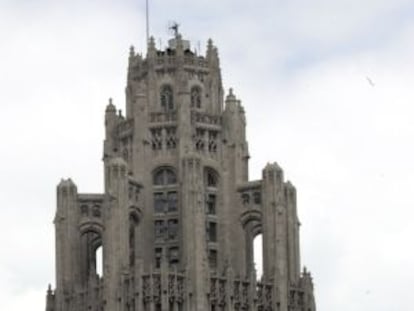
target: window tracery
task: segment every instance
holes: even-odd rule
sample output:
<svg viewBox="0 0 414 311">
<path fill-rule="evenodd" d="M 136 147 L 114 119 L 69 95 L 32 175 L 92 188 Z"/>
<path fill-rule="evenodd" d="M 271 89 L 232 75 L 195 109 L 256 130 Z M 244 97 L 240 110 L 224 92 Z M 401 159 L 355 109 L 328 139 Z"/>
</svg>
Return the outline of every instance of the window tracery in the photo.
<svg viewBox="0 0 414 311">
<path fill-rule="evenodd" d="M 176 184 L 177 180 L 176 181 L 176 176 L 174 172 L 171 168 L 166 167 L 160 169 L 155 172 L 153 182 L 155 186 L 164 186 L 169 185 Z"/>
<path fill-rule="evenodd" d="M 205 183 L 206 187 L 217 188 L 218 179 L 217 174 L 217 173 L 211 169 L 206 169 L 205 172 Z"/>
<path fill-rule="evenodd" d="M 202 94 L 201 88 L 199 86 L 195 86 L 191 88 L 190 96 L 191 94 L 191 107 L 194 108 L 201 108 L 201 104 Z"/>
<path fill-rule="evenodd" d="M 216 131 L 209 131 L 208 140 L 208 151 L 211 153 L 216 153 L 217 149 L 217 136 L 218 136 Z"/>
<path fill-rule="evenodd" d="M 161 263 L 161 257 L 164 256 L 168 262 L 170 266 L 176 266 L 179 262 L 179 249 L 178 245 L 179 229 L 179 220 L 177 219 L 178 203 L 177 180 L 176 174 L 171 167 L 161 167 L 153 173 L 154 197 L 154 232 L 155 242 L 157 245 L 155 254 L 156 266 L 159 267 Z M 174 249 L 174 255 L 170 254 L 172 249 Z"/>
<path fill-rule="evenodd" d="M 169 85 L 165 85 L 161 87 L 160 96 L 160 100 L 161 106 L 164 110 L 169 111 L 174 109 L 174 101 L 173 90 L 171 86 Z"/>
<path fill-rule="evenodd" d="M 151 145 L 153 150 L 161 150 L 162 148 L 162 129 L 160 128 L 155 128 L 151 129 Z"/>
<path fill-rule="evenodd" d="M 178 141 L 177 132 L 175 126 L 168 126 L 164 127 L 156 127 L 150 129 L 150 143 L 153 151 L 164 150 L 171 150 L 176 149 Z"/>
<path fill-rule="evenodd" d="M 207 214 L 210 215 L 215 215 L 216 213 L 216 195 L 214 194 L 207 194 L 207 198 L 206 202 L 207 206 Z"/>
<path fill-rule="evenodd" d="M 173 127 L 169 127 L 167 128 L 166 129 L 166 148 L 169 149 L 174 149 L 176 148 L 177 142 L 176 129 Z"/>
<path fill-rule="evenodd" d="M 88 205 L 84 205 L 86 204 L 80 206 L 81 214 L 84 216 L 88 216 L 89 214 L 89 209 Z"/>
<path fill-rule="evenodd" d="M 138 219 L 135 214 L 131 214 L 129 218 L 129 243 L 130 255 L 129 260 L 130 266 L 134 266 L 135 265 L 136 251 L 136 237 L 137 233 L 136 232 L 138 225 Z"/>
<path fill-rule="evenodd" d="M 195 146 L 197 151 L 204 151 L 205 141 L 205 130 L 201 129 L 197 129 L 196 131 Z"/>
<path fill-rule="evenodd" d="M 217 153 L 218 149 L 219 136 L 219 132 L 217 130 L 213 130 L 201 128 L 196 128 L 196 131 L 194 136 L 193 137 L 194 144 L 195 150 L 201 153 L 207 154 L 214 157 Z"/>
<path fill-rule="evenodd" d="M 218 173 L 214 169 L 207 167 L 204 170 L 204 183 L 206 199 L 205 202 L 205 212 L 208 218 L 205 229 L 208 245 L 208 256 L 210 268 L 215 269 L 217 268 L 217 258 L 218 256 L 217 251 L 214 246 L 218 239 L 218 229 L 217 220 L 216 216 L 218 211 L 217 200 L 218 194 L 218 180 L 219 182 Z"/>
</svg>

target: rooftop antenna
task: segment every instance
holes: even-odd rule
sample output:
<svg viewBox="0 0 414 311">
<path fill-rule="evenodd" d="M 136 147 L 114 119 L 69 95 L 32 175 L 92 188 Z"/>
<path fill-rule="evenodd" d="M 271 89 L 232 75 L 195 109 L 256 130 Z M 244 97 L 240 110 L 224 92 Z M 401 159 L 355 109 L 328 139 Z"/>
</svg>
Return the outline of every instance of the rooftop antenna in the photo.
<svg viewBox="0 0 414 311">
<path fill-rule="evenodd" d="M 148 0 L 146 0 L 146 40 L 147 46 L 148 48 L 149 40 L 149 7 Z"/>
<path fill-rule="evenodd" d="M 169 32 L 175 36 L 176 38 L 179 34 L 179 26 L 180 26 L 177 22 L 173 21 L 170 21 L 168 24 L 168 28 Z"/>
</svg>

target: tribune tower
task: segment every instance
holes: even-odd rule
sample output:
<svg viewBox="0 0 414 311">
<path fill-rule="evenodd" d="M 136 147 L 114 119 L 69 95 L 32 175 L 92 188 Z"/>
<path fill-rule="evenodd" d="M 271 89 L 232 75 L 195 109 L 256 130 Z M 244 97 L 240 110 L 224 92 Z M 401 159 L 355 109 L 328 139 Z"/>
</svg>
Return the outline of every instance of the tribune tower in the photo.
<svg viewBox="0 0 414 311">
<path fill-rule="evenodd" d="M 56 231 L 56 288 L 47 292 L 47 311 L 228 311 L 232 310 L 295 311 L 315 311 L 312 278 L 306 270 L 301 271 L 299 239 L 299 223 L 296 207 L 296 190 L 291 183 L 284 180 L 283 171 L 276 163 L 267 165 L 263 170 L 262 179 L 249 181 L 248 174 L 249 151 L 245 133 L 246 120 L 243 107 L 232 91 L 225 96 L 222 85 L 218 53 L 210 39 L 204 57 L 192 51 L 189 42 L 176 33 L 165 50 L 157 50 L 153 38 L 149 41 L 146 56 L 130 51 L 126 91 L 126 110 L 123 116 L 110 101 L 105 112 L 105 139 L 103 149 L 104 177 L 104 192 L 95 194 L 80 193 L 72 180 L 62 180 L 57 188 L 57 208 L 54 222 Z M 253 257 L 253 239 L 261 233 L 263 244 L 263 277 L 257 279 Z M 97 249 L 102 249 L 102 276 L 97 273 Z"/>
</svg>

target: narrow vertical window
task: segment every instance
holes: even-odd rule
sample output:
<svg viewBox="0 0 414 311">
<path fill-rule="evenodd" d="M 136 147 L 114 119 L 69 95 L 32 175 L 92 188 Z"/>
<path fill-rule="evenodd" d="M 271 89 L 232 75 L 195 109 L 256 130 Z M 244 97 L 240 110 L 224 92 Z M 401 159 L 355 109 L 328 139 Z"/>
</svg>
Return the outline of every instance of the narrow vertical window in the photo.
<svg viewBox="0 0 414 311">
<path fill-rule="evenodd" d="M 168 256 L 170 267 L 176 267 L 178 265 L 179 261 L 179 251 L 178 247 L 170 247 L 169 250 Z"/>
<path fill-rule="evenodd" d="M 205 176 L 205 185 L 209 188 L 216 188 L 217 186 L 217 174 L 211 169 L 206 169 Z"/>
<path fill-rule="evenodd" d="M 102 246 L 100 246 L 96 249 L 95 253 L 96 269 L 96 274 L 101 277 L 103 276 L 103 250 Z"/>
<path fill-rule="evenodd" d="M 210 267 L 210 268 L 214 268 L 213 269 L 217 267 L 217 251 L 212 249 L 209 250 L 208 259 Z"/>
<path fill-rule="evenodd" d="M 155 213 L 163 213 L 165 209 L 164 208 L 164 202 L 165 202 L 164 198 L 164 194 L 161 192 L 158 192 L 154 193 L 154 209 Z"/>
<path fill-rule="evenodd" d="M 196 108 L 201 108 L 201 100 L 202 96 L 201 93 L 201 89 L 199 86 L 195 86 L 191 88 L 191 107 Z"/>
<path fill-rule="evenodd" d="M 156 220 L 154 224 L 154 229 L 155 239 L 158 240 L 162 240 L 164 235 L 164 221 L 162 220 Z"/>
<path fill-rule="evenodd" d="M 168 212 L 173 212 L 177 211 L 177 194 L 174 190 L 174 192 L 168 192 L 167 195 L 167 200 Z"/>
<path fill-rule="evenodd" d="M 169 111 L 174 109 L 174 105 L 173 90 L 171 86 L 169 85 L 163 85 L 160 92 L 160 101 L 162 109 Z"/>
<path fill-rule="evenodd" d="M 214 194 L 208 194 L 207 197 L 207 214 L 211 215 L 215 215 L 216 213 L 216 195 Z"/>
<path fill-rule="evenodd" d="M 207 232 L 208 240 L 211 242 L 217 242 L 217 226 L 215 222 L 209 222 L 207 228 Z"/>
<path fill-rule="evenodd" d="M 259 234 L 254 238 L 253 243 L 253 258 L 254 264 L 256 271 L 256 276 L 259 281 L 262 277 L 263 273 L 263 247 L 262 234 Z"/>
<path fill-rule="evenodd" d="M 178 231 L 178 220 L 176 219 L 169 219 L 168 222 L 168 239 L 171 240 L 175 240 L 177 239 Z"/>
<path fill-rule="evenodd" d="M 156 268 L 160 268 L 161 264 L 162 256 L 162 248 L 156 248 L 155 251 L 155 264 Z"/>
</svg>

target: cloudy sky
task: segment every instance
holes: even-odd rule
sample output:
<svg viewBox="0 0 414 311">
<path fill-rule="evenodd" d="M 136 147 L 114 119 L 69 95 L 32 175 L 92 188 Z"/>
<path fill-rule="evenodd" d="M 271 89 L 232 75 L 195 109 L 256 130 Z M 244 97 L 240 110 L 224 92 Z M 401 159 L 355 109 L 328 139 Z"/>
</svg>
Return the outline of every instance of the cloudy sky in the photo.
<svg viewBox="0 0 414 311">
<path fill-rule="evenodd" d="M 183 36 L 191 40 L 193 47 L 204 50 L 209 36 L 219 48 L 225 88 L 233 87 L 246 108 L 251 156 L 251 178 L 258 178 L 265 163 L 276 161 L 284 168 L 285 174 L 297 187 L 301 223 L 302 262 L 313 272 L 318 311 L 411 311 L 414 276 L 414 225 L 414 139 L 414 2 L 410 0 L 254 0 L 168 0 L 151 0 L 151 32 L 162 47 L 169 37 L 166 26 L 170 20 L 179 21 Z M 109 96 L 123 109 L 128 48 L 132 43 L 139 52 L 145 48 L 144 0 L 97 1 L 61 0 L 0 0 L 0 140 L 2 144 L 0 159 L 0 311 L 43 310 L 47 284 L 54 281 L 54 241 L 52 220 L 55 208 L 55 187 L 61 177 L 72 177 L 82 192 L 102 191 L 102 166 L 103 112 Z"/>
</svg>

